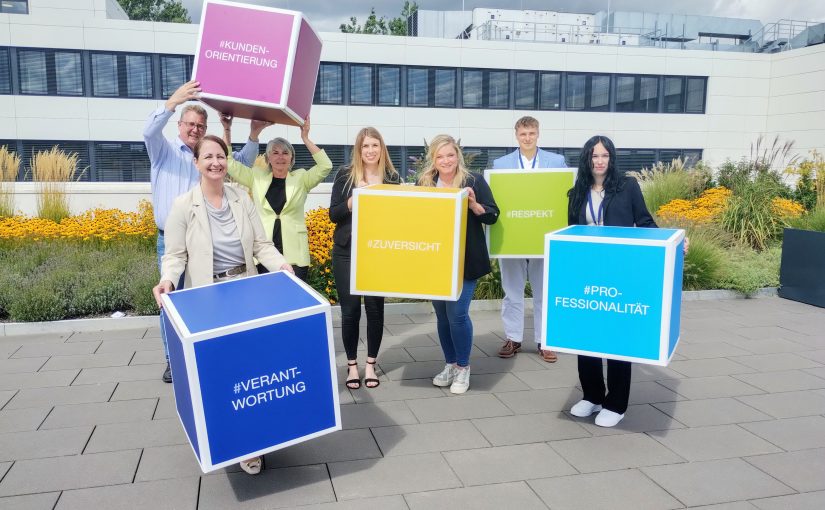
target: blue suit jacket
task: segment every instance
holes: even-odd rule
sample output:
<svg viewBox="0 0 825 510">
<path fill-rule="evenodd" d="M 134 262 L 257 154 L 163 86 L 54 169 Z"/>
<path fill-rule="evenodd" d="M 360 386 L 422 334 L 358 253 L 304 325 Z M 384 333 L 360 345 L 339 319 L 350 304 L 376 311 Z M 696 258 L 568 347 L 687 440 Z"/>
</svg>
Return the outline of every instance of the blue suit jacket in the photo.
<svg viewBox="0 0 825 510">
<path fill-rule="evenodd" d="M 556 153 L 545 151 L 539 148 L 537 151 L 537 156 L 538 160 L 536 164 L 536 168 L 566 168 L 567 165 L 563 156 Z M 521 166 L 519 160 L 519 149 L 497 159 L 493 163 L 493 169 L 519 169 Z"/>
</svg>

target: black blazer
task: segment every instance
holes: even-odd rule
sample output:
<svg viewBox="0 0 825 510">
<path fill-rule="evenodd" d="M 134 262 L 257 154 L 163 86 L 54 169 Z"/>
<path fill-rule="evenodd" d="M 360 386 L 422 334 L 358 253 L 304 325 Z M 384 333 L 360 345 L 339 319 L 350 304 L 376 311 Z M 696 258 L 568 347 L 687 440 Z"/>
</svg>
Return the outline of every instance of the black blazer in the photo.
<svg viewBox="0 0 825 510">
<path fill-rule="evenodd" d="M 624 177 L 620 181 L 616 192 L 607 191 L 604 200 L 604 226 L 641 227 L 658 228 L 647 208 L 638 182 L 633 177 Z M 568 225 L 587 225 L 586 216 L 587 203 L 586 199 L 579 211 L 572 211 L 572 196 L 568 204 Z"/>
<path fill-rule="evenodd" d="M 465 242 L 464 279 L 474 280 L 491 272 L 491 268 L 483 224 L 491 225 L 497 221 L 500 211 L 495 201 L 491 190 L 483 177 L 479 174 L 470 171 L 465 187 L 473 188 L 477 202 L 484 207 L 485 212 L 478 216 L 468 209 L 468 213 Z"/>
<path fill-rule="evenodd" d="M 331 221 L 336 224 L 333 236 L 334 245 L 333 250 L 340 252 L 349 252 L 351 243 L 352 213 L 347 205 L 347 201 L 352 195 L 352 187 L 348 183 L 350 172 L 350 166 L 344 166 L 339 169 L 335 178 L 331 193 L 331 199 L 329 211 L 329 216 Z M 384 180 L 384 184 L 400 184 L 400 177 L 397 175 Z"/>
</svg>

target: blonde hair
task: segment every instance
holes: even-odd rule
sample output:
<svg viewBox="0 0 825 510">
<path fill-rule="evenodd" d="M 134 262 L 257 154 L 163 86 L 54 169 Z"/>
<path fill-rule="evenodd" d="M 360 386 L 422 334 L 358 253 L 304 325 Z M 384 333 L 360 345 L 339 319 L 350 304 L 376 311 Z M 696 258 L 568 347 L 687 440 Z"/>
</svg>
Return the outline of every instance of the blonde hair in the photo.
<svg viewBox="0 0 825 510">
<path fill-rule="evenodd" d="M 431 187 L 435 185 L 435 178 L 438 174 L 435 164 L 435 158 L 437 153 L 445 146 L 451 146 L 456 151 L 457 157 L 457 167 L 455 177 L 451 186 L 460 188 L 464 187 L 468 180 L 469 172 L 466 166 L 462 151 L 459 145 L 453 137 L 444 133 L 433 138 L 429 145 L 426 157 L 426 165 L 424 170 L 418 180 L 418 185 Z"/>
<path fill-rule="evenodd" d="M 388 150 L 382 136 L 378 130 L 373 127 L 365 127 L 359 131 L 352 149 L 350 165 L 350 173 L 347 184 L 350 188 L 355 187 L 365 178 L 365 170 L 361 155 L 361 149 L 366 137 L 374 138 L 378 140 L 381 146 L 378 164 L 382 177 L 382 181 L 387 181 L 390 176 L 394 177 L 399 176 L 389 156 Z"/>
<path fill-rule="evenodd" d="M 531 116 L 523 116 L 517 120 L 514 127 L 516 131 L 520 128 L 534 128 L 539 129 L 539 124 L 538 120 Z"/>
<path fill-rule="evenodd" d="M 180 118 L 182 119 L 187 112 L 192 111 L 199 115 L 203 117 L 204 121 L 208 120 L 208 115 L 206 110 L 201 106 L 197 104 L 187 104 L 181 111 Z"/>
</svg>

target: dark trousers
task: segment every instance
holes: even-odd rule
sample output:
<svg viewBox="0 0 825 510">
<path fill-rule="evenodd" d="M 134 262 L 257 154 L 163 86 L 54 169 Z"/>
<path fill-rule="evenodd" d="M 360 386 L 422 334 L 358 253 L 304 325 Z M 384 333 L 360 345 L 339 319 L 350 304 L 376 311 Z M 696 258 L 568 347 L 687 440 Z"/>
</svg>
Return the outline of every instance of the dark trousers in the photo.
<svg viewBox="0 0 825 510">
<path fill-rule="evenodd" d="M 292 267 L 296 276 L 304 282 L 308 284 L 308 276 L 309 266 L 299 266 L 293 264 Z M 259 274 L 264 274 L 269 272 L 262 264 L 258 263 L 256 267 Z"/>
<path fill-rule="evenodd" d="M 350 295 L 350 278 L 351 260 L 349 251 L 340 250 L 335 247 L 332 253 L 332 264 L 341 312 L 342 332 L 342 338 L 348 360 L 356 360 L 361 312 L 361 295 Z M 377 357 L 383 335 L 384 315 L 384 297 L 364 296 L 364 303 L 367 320 L 367 356 L 373 358 Z"/>
<path fill-rule="evenodd" d="M 595 404 L 601 405 L 606 409 L 619 414 L 624 414 L 628 405 L 632 366 L 631 362 L 607 359 L 607 388 L 605 388 L 602 359 L 598 358 L 578 355 L 578 371 L 583 393 L 583 399 Z"/>
</svg>

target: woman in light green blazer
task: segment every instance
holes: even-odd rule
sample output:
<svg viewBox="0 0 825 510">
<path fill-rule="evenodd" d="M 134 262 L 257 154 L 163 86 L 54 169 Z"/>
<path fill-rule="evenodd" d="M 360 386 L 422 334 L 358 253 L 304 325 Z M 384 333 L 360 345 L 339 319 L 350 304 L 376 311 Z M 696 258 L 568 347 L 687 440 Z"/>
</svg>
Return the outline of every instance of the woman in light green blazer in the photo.
<svg viewBox="0 0 825 510">
<path fill-rule="evenodd" d="M 268 238 L 293 266 L 296 275 L 307 282 L 310 260 L 308 238 L 305 220 L 305 202 L 309 191 L 319 184 L 332 171 L 332 163 L 327 154 L 309 139 L 310 122 L 308 117 L 301 129 L 301 139 L 312 155 L 315 165 L 309 169 L 292 169 L 295 159 L 295 153 L 291 144 L 283 138 L 276 138 L 268 142 L 265 155 L 266 168 L 252 167 L 252 161 L 230 160 L 227 172 L 234 180 L 250 189 L 253 201 L 260 216 Z M 231 117 L 222 114 L 221 118 L 226 139 L 230 134 Z"/>
</svg>

